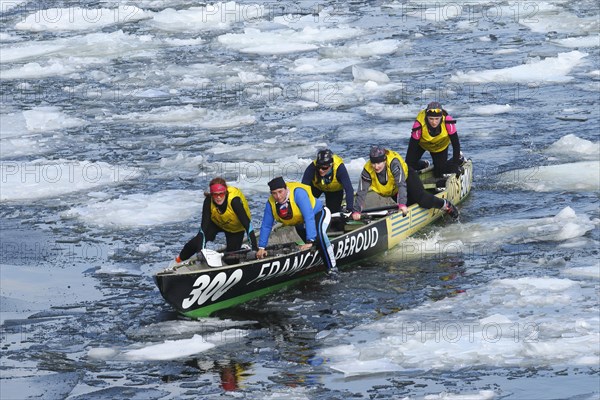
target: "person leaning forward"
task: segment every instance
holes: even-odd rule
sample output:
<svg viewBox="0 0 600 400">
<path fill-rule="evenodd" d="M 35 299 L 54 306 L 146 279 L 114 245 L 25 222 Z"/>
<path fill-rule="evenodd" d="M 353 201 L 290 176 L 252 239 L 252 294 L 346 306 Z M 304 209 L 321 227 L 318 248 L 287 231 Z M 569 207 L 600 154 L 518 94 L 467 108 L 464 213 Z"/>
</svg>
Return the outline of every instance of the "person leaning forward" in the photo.
<svg viewBox="0 0 600 400">
<path fill-rule="evenodd" d="M 419 162 L 425 151 L 428 151 L 431 155 L 434 167 L 434 175 L 438 178 L 449 173 L 459 173 L 464 160 L 461 154 L 460 145 L 456 125 L 456 121 L 444 110 L 439 102 L 430 102 L 425 109 L 420 111 L 413 125 L 406 155 L 406 162 L 408 166 L 416 170 L 421 168 Z M 451 143 L 453 150 L 453 155 L 452 159 L 448 160 L 448 148 Z"/>
<path fill-rule="evenodd" d="M 455 206 L 447 200 L 437 197 L 426 191 L 416 171 L 409 167 L 398 153 L 379 146 L 373 146 L 370 151 L 370 156 L 361 173 L 357 194 L 354 204 L 354 209 L 351 215 L 353 220 L 360 220 L 361 212 L 364 208 L 367 193 L 370 189 L 381 196 L 393 198 L 397 203 L 399 211 L 406 215 L 408 211 L 408 205 L 416 203 L 424 209 L 437 208 L 449 214 L 453 218 L 458 218 L 459 214 Z"/>
<path fill-rule="evenodd" d="M 305 244 L 301 246 L 299 250 L 306 250 L 316 245 L 329 273 L 337 272 L 335 259 L 333 253 L 333 248 L 326 233 L 327 228 L 331 219 L 331 214 L 328 208 L 323 206 L 322 202 L 314 197 L 311 192 L 310 187 L 298 182 L 290 182 L 286 183 L 282 177 L 276 177 L 268 183 L 271 194 L 265 206 L 258 244 L 259 248 L 256 254 L 257 259 L 265 258 L 268 254 L 266 249 L 269 237 L 275 221 L 279 222 L 286 226 L 294 226 Z"/>
<path fill-rule="evenodd" d="M 354 194 L 354 190 L 347 170 L 342 159 L 327 148 L 318 152 L 315 160 L 308 165 L 302 177 L 302 183 L 310 186 L 314 197 L 319 198 L 324 192 L 325 196 L 325 205 L 333 213 L 342 211 L 342 203 L 345 193 L 346 201 L 346 206 L 348 210 L 353 210 Z"/>
<path fill-rule="evenodd" d="M 251 216 L 248 204 L 242 192 L 237 188 L 227 185 L 224 179 L 218 177 L 211 180 L 209 186 L 210 192 L 205 194 L 203 206 L 201 226 L 198 233 L 186 243 L 176 259 L 178 263 L 186 260 L 204 248 L 206 241 L 214 241 L 218 232 L 224 232 L 226 239 L 226 252 L 240 250 L 246 232 L 253 250 L 258 250 L 256 236 L 251 221 Z"/>
</svg>

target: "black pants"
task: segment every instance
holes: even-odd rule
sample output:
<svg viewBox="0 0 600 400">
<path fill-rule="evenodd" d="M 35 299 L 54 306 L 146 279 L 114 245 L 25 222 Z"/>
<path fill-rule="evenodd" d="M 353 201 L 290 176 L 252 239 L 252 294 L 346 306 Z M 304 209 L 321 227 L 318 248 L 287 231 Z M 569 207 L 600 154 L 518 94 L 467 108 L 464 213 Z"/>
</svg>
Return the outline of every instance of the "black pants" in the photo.
<svg viewBox="0 0 600 400">
<path fill-rule="evenodd" d="M 311 186 L 312 195 L 316 198 L 320 198 L 321 194 L 325 193 L 325 206 L 333 213 L 341 211 L 341 205 L 343 200 L 344 194 L 344 190 L 333 192 L 324 192 L 316 188 Z"/>
<path fill-rule="evenodd" d="M 452 160 L 448 160 L 448 146 L 447 148 L 437 153 L 429 152 L 432 158 L 434 170 L 434 176 L 439 178 L 444 174 L 455 173 L 458 171 L 458 167 Z M 417 163 L 422 157 L 425 151 L 421 146 L 417 145 L 415 146 L 409 146 L 407 153 L 406 160 L 407 164 L 412 168 L 417 169 Z"/>
<path fill-rule="evenodd" d="M 421 207 L 426 209 L 435 208 L 441 209 L 444 205 L 444 200 L 426 191 L 421 180 L 420 180 L 418 172 L 409 167 L 408 170 L 408 176 L 406 181 L 407 187 L 408 202 L 407 206 L 416 203 Z"/>
<path fill-rule="evenodd" d="M 206 241 L 214 241 L 218 232 L 224 232 L 226 239 L 226 252 L 240 250 L 242 246 L 245 234 L 245 232 L 243 231 L 235 233 L 224 231 L 211 221 L 207 225 L 204 230 L 200 229 L 196 236 L 195 236 L 186 243 L 180 253 L 181 260 L 186 260 L 204 248 Z"/>
<path fill-rule="evenodd" d="M 333 249 L 326 233 L 327 228 L 331 221 L 331 213 L 325 208 L 317 213 L 314 218 L 317 232 L 315 244 L 312 246 L 316 246 L 326 266 L 328 271 L 336 266 L 336 261 L 333 254 Z M 306 242 L 306 231 L 304 223 L 295 226 L 296 231 L 301 238 Z"/>
</svg>

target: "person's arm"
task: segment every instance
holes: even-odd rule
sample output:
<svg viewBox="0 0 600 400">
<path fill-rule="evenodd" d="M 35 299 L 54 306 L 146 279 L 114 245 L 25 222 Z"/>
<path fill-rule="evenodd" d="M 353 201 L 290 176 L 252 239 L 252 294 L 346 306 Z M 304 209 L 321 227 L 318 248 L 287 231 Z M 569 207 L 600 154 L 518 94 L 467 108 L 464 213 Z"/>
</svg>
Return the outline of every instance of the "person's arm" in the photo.
<svg viewBox="0 0 600 400">
<path fill-rule="evenodd" d="M 453 162 L 460 166 L 461 162 L 461 152 L 459 139 L 457 133 L 451 135 L 450 138 L 453 150 Z"/>
<path fill-rule="evenodd" d="M 301 182 L 302 183 L 310 186 L 315 175 L 316 171 L 314 163 L 311 162 L 307 167 L 304 172 Z"/>
<path fill-rule="evenodd" d="M 460 144 L 457 132 L 456 121 L 449 115 L 445 117 L 446 125 L 446 129 L 448 132 L 452 146 L 453 150 L 453 162 L 460 166 Z"/>
<path fill-rule="evenodd" d="M 361 173 L 361 176 L 359 181 L 358 188 L 356 195 L 356 201 L 354 202 L 353 211 L 351 216 L 353 220 L 358 221 L 361 217 L 361 211 L 365 208 L 366 196 L 372 182 L 370 174 L 364 168 Z"/>
<path fill-rule="evenodd" d="M 239 197 L 235 197 L 231 202 L 231 205 L 233 210 L 246 232 L 252 247 L 252 249 L 256 251 L 258 249 L 256 237 L 250 218 L 248 216 L 241 200 Z"/>
<path fill-rule="evenodd" d="M 420 122 L 416 120 L 413 125 L 412 129 L 411 130 L 411 139 L 413 139 L 417 141 L 417 143 L 420 139 L 422 134 L 422 126 Z"/>
<path fill-rule="evenodd" d="M 350 179 L 349 174 L 344 164 L 341 164 L 337 170 L 337 178 L 343 186 L 346 198 L 346 208 L 351 211 L 353 210 L 354 206 L 354 190 Z"/>
<path fill-rule="evenodd" d="M 212 201 L 210 197 L 205 197 L 205 199 L 203 203 L 202 216 L 201 226 L 201 230 L 207 230 L 207 227 L 210 222 L 211 218 L 211 201 Z"/>
<path fill-rule="evenodd" d="M 418 163 L 423 153 L 421 149 L 419 144 L 419 140 L 412 137 L 409 141 L 408 147 L 406 155 L 406 162 L 408 166 L 414 169 L 418 170 Z"/>
<path fill-rule="evenodd" d="M 405 215 L 407 210 L 407 190 L 406 181 L 407 177 L 404 176 L 404 172 L 401 164 L 398 159 L 393 159 L 390 164 L 390 167 L 393 177 L 398 188 L 397 201 L 398 207 Z"/>
<path fill-rule="evenodd" d="M 260 231 L 258 247 L 263 249 L 266 248 L 271 231 L 275 221 L 274 220 L 273 214 L 271 210 L 271 205 L 267 200 L 264 210 L 262 222 Z"/>
<path fill-rule="evenodd" d="M 304 172 L 301 183 L 305 184 L 311 187 L 311 191 L 314 197 L 318 197 L 323 193 L 313 185 L 313 179 L 315 176 L 317 172 L 314 164 L 311 162 Z"/>
<path fill-rule="evenodd" d="M 306 240 L 309 242 L 315 242 L 317 234 L 313 207 L 312 206 L 307 192 L 302 188 L 296 188 L 294 191 L 294 198 L 297 205 L 300 210 L 303 217 L 306 233 Z"/>
</svg>

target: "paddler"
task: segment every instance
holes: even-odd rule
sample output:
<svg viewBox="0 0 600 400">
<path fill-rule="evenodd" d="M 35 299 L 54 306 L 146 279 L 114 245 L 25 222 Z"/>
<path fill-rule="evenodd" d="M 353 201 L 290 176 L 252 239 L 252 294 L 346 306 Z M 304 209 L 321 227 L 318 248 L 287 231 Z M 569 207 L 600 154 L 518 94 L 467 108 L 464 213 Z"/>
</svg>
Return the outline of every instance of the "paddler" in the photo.
<svg viewBox="0 0 600 400">
<path fill-rule="evenodd" d="M 405 216 L 408 212 L 408 206 L 416 202 L 424 209 L 436 208 L 440 209 L 455 219 L 460 215 L 457 209 L 450 201 L 435 196 L 425 190 L 417 172 L 406 164 L 402 157 L 397 153 L 379 146 L 373 146 L 370 151 L 369 159 L 363 168 L 354 205 L 354 209 L 351 215 L 353 220 L 360 220 L 361 212 L 365 207 L 366 193 L 371 190 L 383 197 L 390 197 L 397 203 L 398 209 Z"/>
<path fill-rule="evenodd" d="M 461 154 L 460 145 L 455 121 L 442 106 L 439 102 L 433 102 L 429 103 L 425 109 L 421 110 L 417 116 L 412 129 L 406 156 L 406 162 L 408 166 L 416 170 L 423 167 L 418 163 L 426 150 L 431 154 L 434 167 L 434 177 L 439 178 L 446 174 L 461 172 L 461 166 L 464 162 L 464 158 Z M 452 160 L 448 160 L 448 149 L 450 144 L 452 144 L 453 152 Z"/>
<path fill-rule="evenodd" d="M 317 152 L 316 158 L 307 167 L 303 175 L 302 183 L 311 187 L 312 193 L 315 198 L 319 198 L 324 192 L 325 196 L 325 205 L 333 213 L 342 211 L 342 202 L 345 194 L 347 210 L 353 210 L 354 190 L 349 175 L 342 158 L 335 154 L 329 149 L 324 149 Z"/>
<path fill-rule="evenodd" d="M 247 201 L 240 189 L 228 185 L 222 177 L 216 177 L 209 182 L 209 192 L 205 194 L 202 213 L 201 228 L 195 236 L 187 242 L 176 259 L 178 263 L 186 260 L 204 248 L 207 241 L 214 241 L 218 232 L 224 232 L 226 239 L 226 252 L 230 252 L 240 250 L 243 243 L 244 235 L 246 234 L 253 250 L 258 250 L 256 236 L 251 221 L 251 215 Z"/>
<path fill-rule="evenodd" d="M 303 240 L 304 244 L 300 246 L 300 250 L 307 250 L 316 246 L 327 268 L 328 273 L 335 275 L 337 271 L 336 262 L 333 252 L 333 248 L 326 233 L 331 219 L 331 214 L 329 209 L 323 205 L 321 201 L 313 196 L 309 186 L 298 182 L 287 182 L 281 177 L 277 177 L 268 182 L 271 195 L 266 203 L 260 231 L 258 249 L 256 256 L 259 260 L 269 255 L 266 249 L 271 231 L 275 222 L 279 222 L 286 226 L 294 226 L 298 234 Z"/>
</svg>

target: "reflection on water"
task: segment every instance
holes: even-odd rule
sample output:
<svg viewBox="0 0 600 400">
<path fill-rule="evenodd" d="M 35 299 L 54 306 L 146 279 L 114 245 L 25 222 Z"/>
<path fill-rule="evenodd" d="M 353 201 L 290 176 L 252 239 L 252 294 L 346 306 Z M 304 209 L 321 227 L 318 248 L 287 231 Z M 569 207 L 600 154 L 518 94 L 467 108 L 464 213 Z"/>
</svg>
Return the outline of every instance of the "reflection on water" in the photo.
<svg viewBox="0 0 600 400">
<path fill-rule="evenodd" d="M 244 388 L 243 383 L 247 377 L 251 376 L 250 369 L 253 364 L 248 362 L 244 363 L 238 362 L 230 359 L 210 360 L 205 360 L 197 358 L 185 361 L 185 365 L 198 370 L 201 375 L 211 373 L 218 377 L 219 383 L 223 390 L 228 391 L 234 391 Z"/>
</svg>

